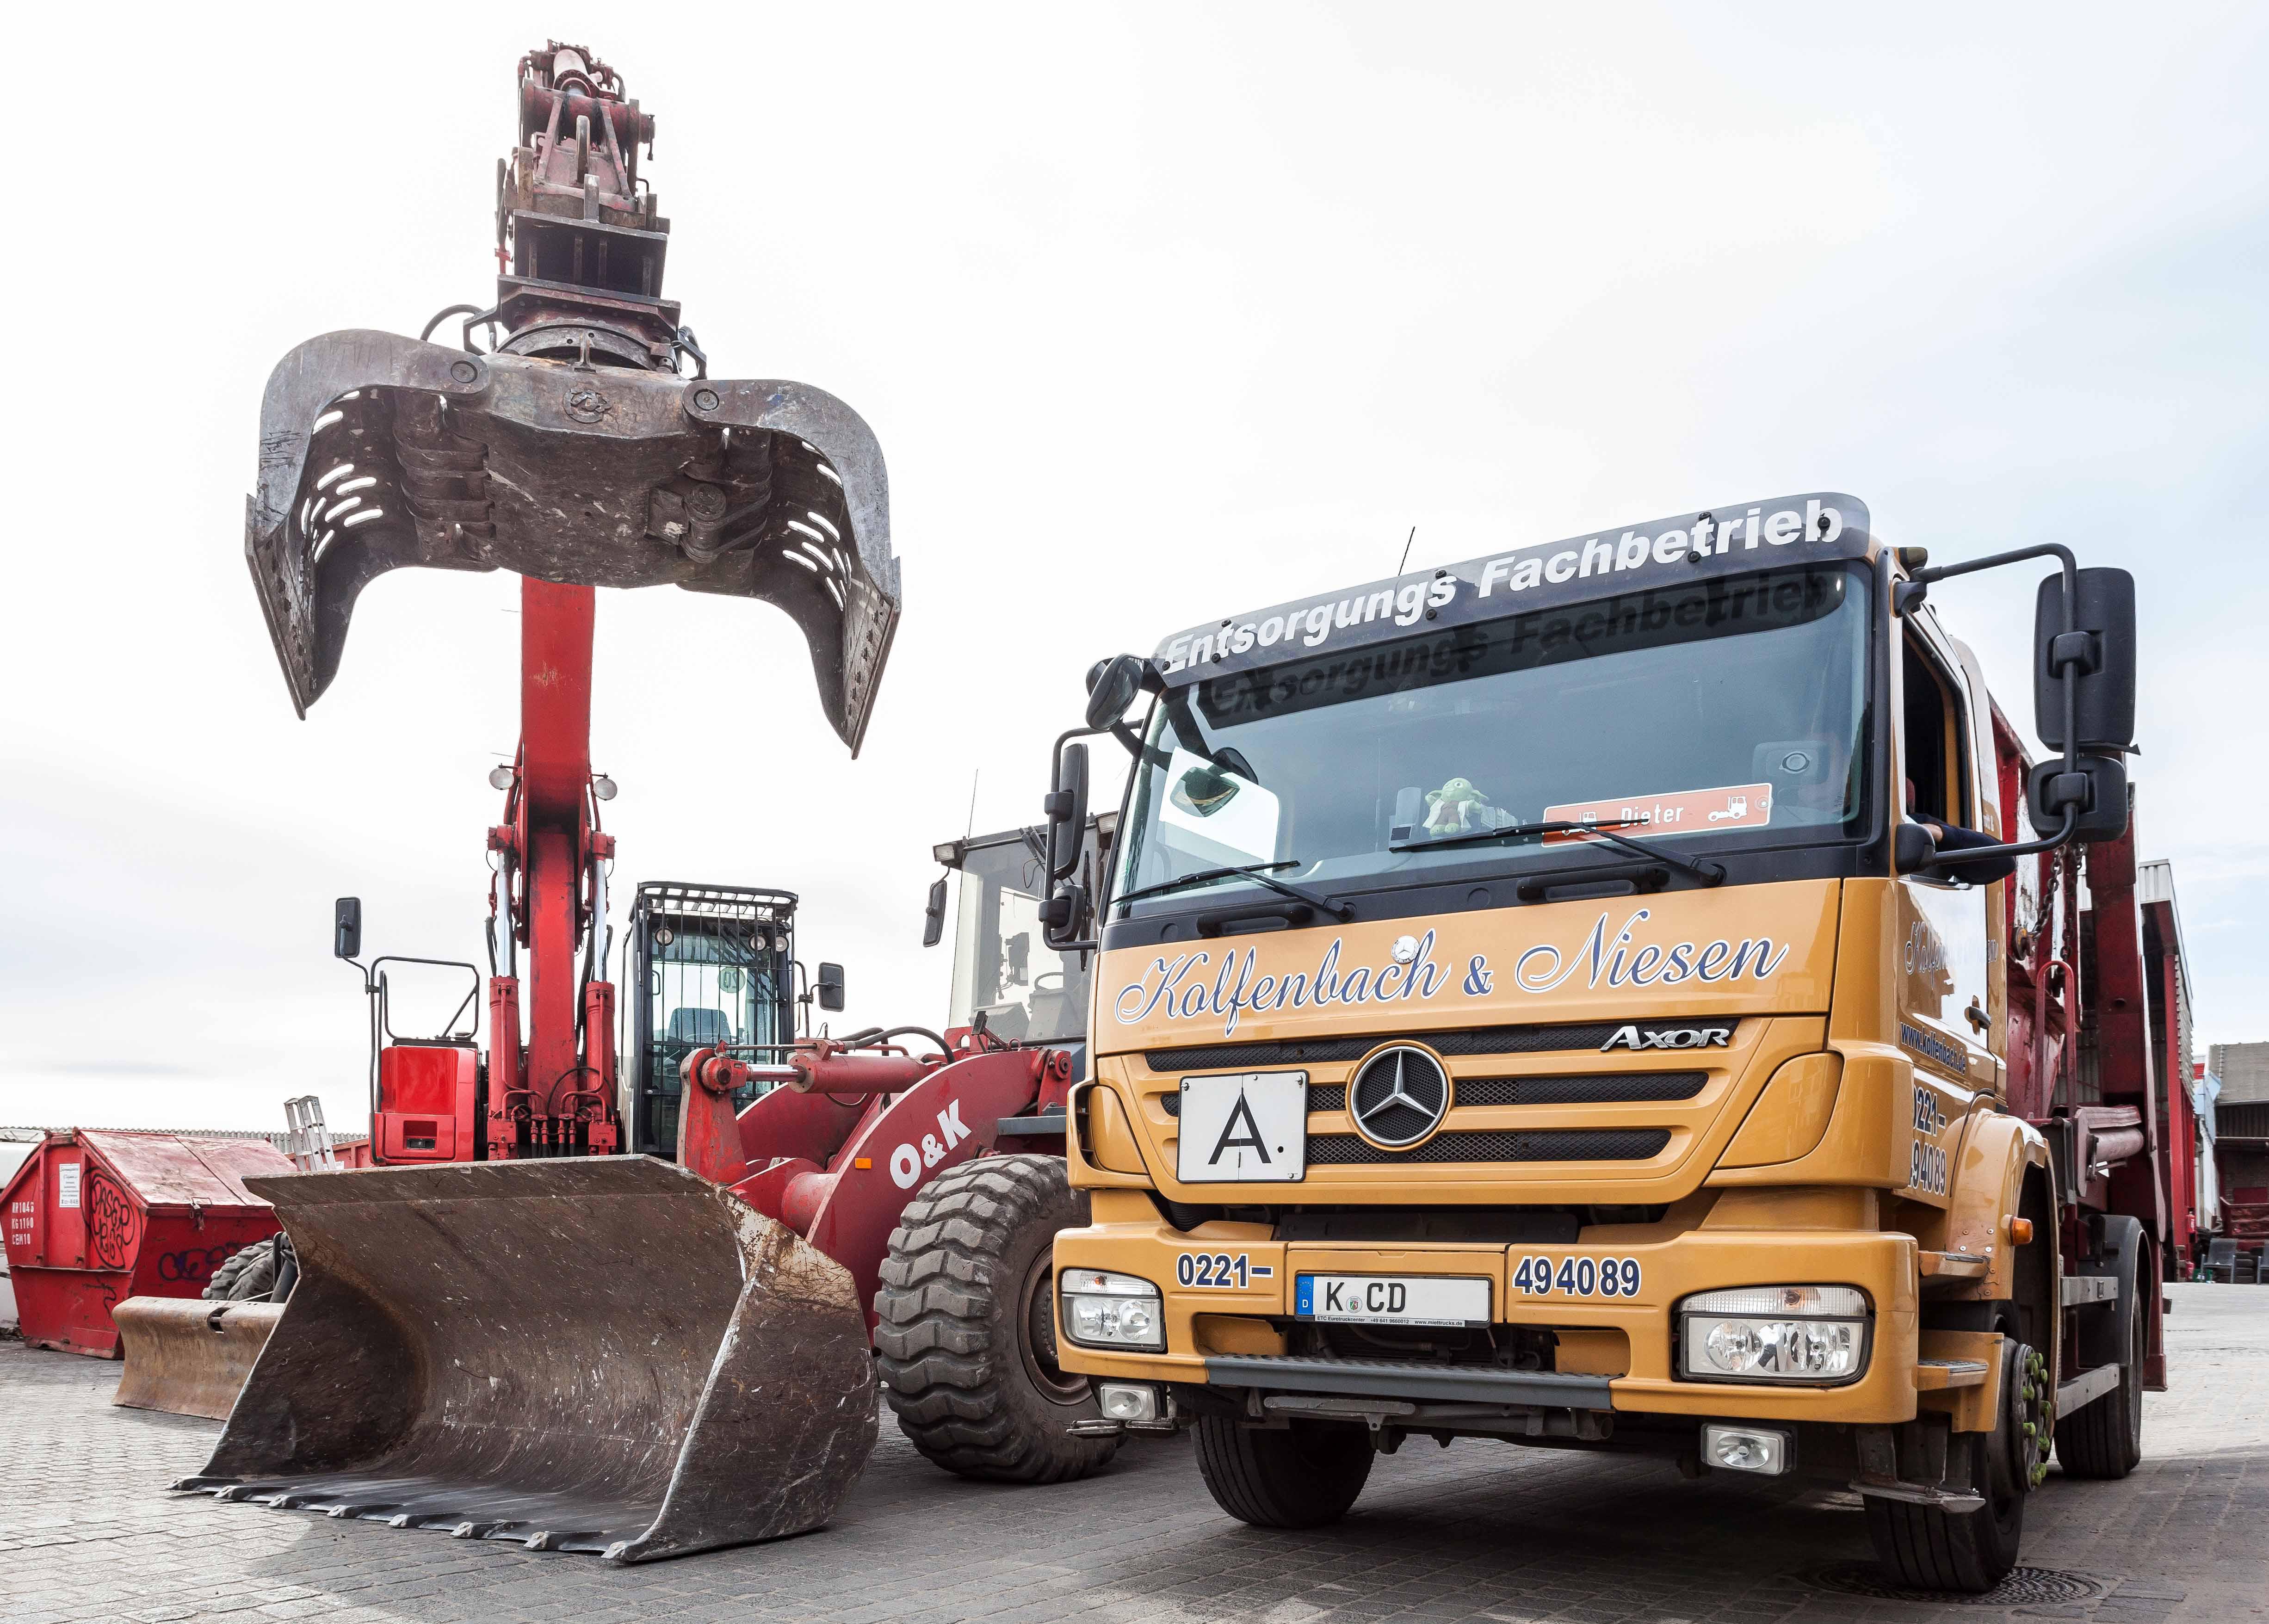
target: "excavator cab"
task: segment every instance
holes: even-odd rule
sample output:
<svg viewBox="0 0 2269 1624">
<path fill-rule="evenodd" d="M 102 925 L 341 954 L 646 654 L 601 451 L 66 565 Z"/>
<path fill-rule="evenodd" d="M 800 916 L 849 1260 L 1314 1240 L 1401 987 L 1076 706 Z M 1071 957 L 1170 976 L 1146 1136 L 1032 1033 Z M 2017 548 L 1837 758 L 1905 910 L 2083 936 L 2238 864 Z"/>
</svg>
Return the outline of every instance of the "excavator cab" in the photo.
<svg viewBox="0 0 2269 1624">
<path fill-rule="evenodd" d="M 684 1059 L 697 1049 L 727 1047 L 764 1062 L 776 1060 L 795 1038 L 795 924 L 797 898 L 792 892 L 654 881 L 640 884 L 635 896 L 625 945 L 621 1116 L 632 1153 L 673 1158 L 676 1152 Z M 759 1081 L 734 1092 L 735 1109 L 743 1109 L 774 1085 Z"/>
</svg>

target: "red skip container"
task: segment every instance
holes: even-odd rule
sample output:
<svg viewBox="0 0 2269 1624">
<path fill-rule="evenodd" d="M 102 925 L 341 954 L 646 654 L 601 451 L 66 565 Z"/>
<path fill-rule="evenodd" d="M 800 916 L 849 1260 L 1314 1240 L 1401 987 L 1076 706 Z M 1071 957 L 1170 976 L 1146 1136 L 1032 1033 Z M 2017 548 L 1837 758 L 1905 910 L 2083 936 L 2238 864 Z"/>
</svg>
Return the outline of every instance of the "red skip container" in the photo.
<svg viewBox="0 0 2269 1624">
<path fill-rule="evenodd" d="M 23 1337 L 33 1346 L 108 1358 L 119 1356 L 118 1336 L 110 1307 L 132 1296 L 198 1296 L 219 1264 L 239 1250 L 265 1240 L 279 1229 L 269 1205 L 243 1188 L 244 1177 L 296 1170 L 285 1154 L 257 1140 L 195 1139 L 174 1134 L 79 1130 L 49 1133 L 0 1192 L 7 1257 Z"/>
</svg>

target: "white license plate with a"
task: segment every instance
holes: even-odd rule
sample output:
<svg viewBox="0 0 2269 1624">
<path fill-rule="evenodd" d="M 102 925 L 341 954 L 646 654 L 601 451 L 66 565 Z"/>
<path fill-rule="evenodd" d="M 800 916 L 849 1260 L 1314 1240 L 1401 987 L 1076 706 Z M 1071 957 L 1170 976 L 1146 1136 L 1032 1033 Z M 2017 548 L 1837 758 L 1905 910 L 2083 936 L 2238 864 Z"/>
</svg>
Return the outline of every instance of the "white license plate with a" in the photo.
<svg viewBox="0 0 2269 1624">
<path fill-rule="evenodd" d="M 1180 1089 L 1177 1177 L 1182 1183 L 1297 1181 L 1304 1177 L 1307 1079 L 1304 1071 L 1184 1078 Z"/>
<path fill-rule="evenodd" d="M 1488 1325 L 1491 1321 L 1490 1283 L 1487 1279 L 1432 1276 L 1387 1276 L 1300 1273 L 1296 1281 L 1295 1313 L 1298 1318 L 1325 1322 L 1445 1326 Z"/>
</svg>

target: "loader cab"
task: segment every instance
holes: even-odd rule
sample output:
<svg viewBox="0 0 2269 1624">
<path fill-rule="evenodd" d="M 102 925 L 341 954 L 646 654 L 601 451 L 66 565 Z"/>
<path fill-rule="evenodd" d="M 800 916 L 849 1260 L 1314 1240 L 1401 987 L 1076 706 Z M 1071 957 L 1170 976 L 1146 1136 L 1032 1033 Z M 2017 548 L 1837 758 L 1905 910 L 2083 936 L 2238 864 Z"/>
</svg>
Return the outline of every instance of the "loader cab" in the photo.
<svg viewBox="0 0 2269 1624">
<path fill-rule="evenodd" d="M 940 862 L 960 875 L 953 945 L 953 972 L 949 1025 L 969 1026 L 982 1014 L 988 1032 L 1013 1045 L 1046 1045 L 1071 1051 L 1075 1067 L 1084 1067 L 1091 956 L 1085 951 L 1060 952 L 1046 946 L 1039 912 L 1049 892 L 1045 828 L 1037 826 L 939 845 L 935 853 Z M 1091 890 L 1107 864 L 1115 813 L 1085 822 L 1081 867 Z M 942 923 L 942 894 L 932 917 Z"/>
<path fill-rule="evenodd" d="M 726 1044 L 756 1051 L 748 1057 L 765 1063 L 780 1059 L 780 1049 L 794 1042 L 794 924 L 798 898 L 792 893 L 758 889 L 655 882 L 640 884 L 634 901 L 625 945 L 621 1116 L 630 1152 L 673 1158 L 676 1155 L 683 1060 L 696 1049 Z M 735 1108 L 749 1104 L 765 1087 L 757 1084 L 735 1095 Z"/>
</svg>

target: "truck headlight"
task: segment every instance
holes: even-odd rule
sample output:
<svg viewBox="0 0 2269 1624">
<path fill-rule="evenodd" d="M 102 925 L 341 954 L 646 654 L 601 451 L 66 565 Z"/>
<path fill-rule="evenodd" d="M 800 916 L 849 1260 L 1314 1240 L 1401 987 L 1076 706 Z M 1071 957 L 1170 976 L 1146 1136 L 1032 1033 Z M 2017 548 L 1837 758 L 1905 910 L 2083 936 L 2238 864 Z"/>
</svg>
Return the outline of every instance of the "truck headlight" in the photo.
<svg viewBox="0 0 2269 1624">
<path fill-rule="evenodd" d="M 1163 1352 L 1164 1341 L 1161 1294 L 1156 1285 L 1136 1277 L 1099 1270 L 1079 1269 L 1064 1272 L 1060 1277 L 1063 1327 L 1068 1339 L 1083 1346 L 1127 1347 Z"/>
<path fill-rule="evenodd" d="M 1682 1374 L 1692 1380 L 1831 1384 L 1853 1378 L 1865 1368 L 1869 1308 L 1863 1292 L 1844 1286 L 1768 1286 L 1711 1291 L 1688 1297 L 1679 1304 Z"/>
</svg>

